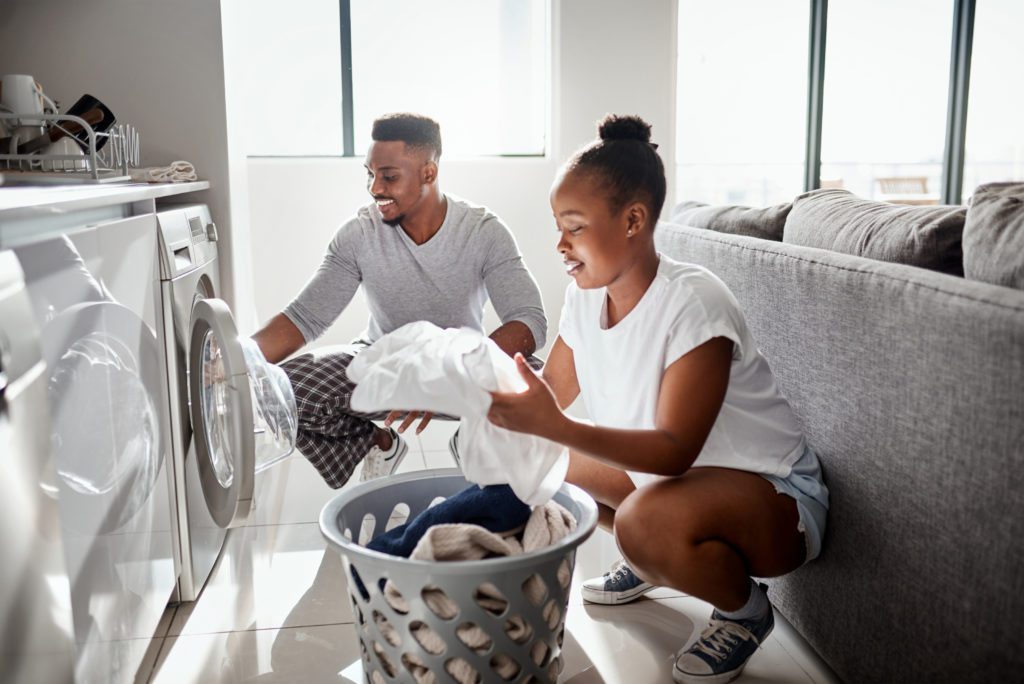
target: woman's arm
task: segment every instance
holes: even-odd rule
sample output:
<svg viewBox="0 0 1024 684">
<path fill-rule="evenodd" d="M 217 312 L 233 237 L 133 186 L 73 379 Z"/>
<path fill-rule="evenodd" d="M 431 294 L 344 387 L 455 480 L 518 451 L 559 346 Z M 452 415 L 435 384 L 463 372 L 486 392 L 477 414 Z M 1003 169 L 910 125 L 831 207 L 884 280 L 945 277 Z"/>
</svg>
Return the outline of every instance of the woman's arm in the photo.
<svg viewBox="0 0 1024 684">
<path fill-rule="evenodd" d="M 542 372 L 542 378 L 550 388 L 560 409 L 564 409 L 573 403 L 580 393 L 580 388 L 576 374 L 573 350 L 558 336 L 555 341 Z"/>
<path fill-rule="evenodd" d="M 658 399 L 655 430 L 629 430 L 593 426 L 575 421 L 562 412 L 550 386 L 533 372 L 518 355 L 517 365 L 530 387 L 521 394 L 494 394 L 489 418 L 496 424 L 507 429 L 535 434 L 557 442 L 612 466 L 626 470 L 672 476 L 683 474 L 697 458 L 713 426 L 723 402 L 728 385 L 733 346 L 730 340 L 720 337 L 706 342 L 672 363 L 664 373 Z"/>
</svg>

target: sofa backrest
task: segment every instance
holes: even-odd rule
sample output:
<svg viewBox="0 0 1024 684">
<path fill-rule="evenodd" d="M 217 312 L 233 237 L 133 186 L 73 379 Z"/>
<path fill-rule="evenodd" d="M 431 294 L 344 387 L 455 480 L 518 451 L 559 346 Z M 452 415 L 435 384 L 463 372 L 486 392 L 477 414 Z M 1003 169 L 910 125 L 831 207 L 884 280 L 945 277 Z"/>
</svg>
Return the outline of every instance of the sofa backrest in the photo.
<svg viewBox="0 0 1024 684">
<path fill-rule="evenodd" d="M 1024 292 L 918 269 L 815 249 L 663 223 L 655 232 L 659 250 L 674 259 L 704 265 L 721 278 L 739 299 L 753 334 L 822 461 L 832 504 L 822 557 L 772 584 L 772 601 L 844 680 L 852 682 L 997 681 L 1024 666 L 1022 594 L 1024 579 Z"/>
</svg>

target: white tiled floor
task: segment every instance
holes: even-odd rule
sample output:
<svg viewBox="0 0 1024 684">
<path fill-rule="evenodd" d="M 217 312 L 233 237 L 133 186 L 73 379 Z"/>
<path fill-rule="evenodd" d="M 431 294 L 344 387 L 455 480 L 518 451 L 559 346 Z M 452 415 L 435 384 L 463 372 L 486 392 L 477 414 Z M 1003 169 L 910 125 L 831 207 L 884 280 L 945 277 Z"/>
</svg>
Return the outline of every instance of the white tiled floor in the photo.
<svg viewBox="0 0 1024 684">
<path fill-rule="evenodd" d="M 263 475 L 257 486 L 257 510 L 247 526 L 234 530 L 210 580 L 197 602 L 170 608 L 151 647 L 139 680 L 159 683 L 316 682 L 362 682 L 359 644 L 353 627 L 341 559 L 320 536 L 318 520 L 321 507 L 335 494 L 301 456 L 294 456 Z M 565 666 L 560 682 L 567 684 L 644 684 L 669 681 L 674 652 L 697 635 L 711 609 L 707 604 L 672 590 L 659 589 L 631 605 L 612 607 L 584 604 L 575 589 L 570 600 L 564 650 Z M 768 682 L 830 683 L 838 680 L 780 615 L 775 630 L 738 680 L 740 684 Z M 399 471 L 453 467 L 446 443 L 455 425 L 437 422 L 419 437 L 409 436 L 410 451 Z M 611 536 L 599 531 L 578 550 L 574 583 L 603 572 L 618 556 Z M 351 482 L 358 483 L 358 469 Z"/>
</svg>

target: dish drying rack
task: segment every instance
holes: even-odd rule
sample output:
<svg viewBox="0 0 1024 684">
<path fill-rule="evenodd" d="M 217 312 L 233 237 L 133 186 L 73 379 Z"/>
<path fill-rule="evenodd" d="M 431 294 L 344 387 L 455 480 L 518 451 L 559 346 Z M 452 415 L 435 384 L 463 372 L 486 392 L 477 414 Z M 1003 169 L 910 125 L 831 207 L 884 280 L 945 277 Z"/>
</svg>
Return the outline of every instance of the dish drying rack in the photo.
<svg viewBox="0 0 1024 684">
<path fill-rule="evenodd" d="M 45 152 L 17 153 L 0 144 L 0 171 L 13 171 L 7 180 L 13 180 L 15 176 L 28 182 L 46 184 L 80 183 L 93 184 L 130 181 L 129 168 L 138 168 L 140 160 L 140 138 L 137 129 L 129 125 L 119 124 L 106 132 L 97 132 L 84 120 L 77 116 L 65 114 L 20 114 L 0 111 L 0 121 L 15 120 L 38 122 L 42 126 L 44 122 L 65 132 L 78 148 L 82 149 L 79 141 L 66 127 L 70 122 L 75 124 L 87 134 L 88 145 L 83 154 L 50 154 Z M 97 149 L 105 137 L 107 141 L 102 150 Z"/>
</svg>

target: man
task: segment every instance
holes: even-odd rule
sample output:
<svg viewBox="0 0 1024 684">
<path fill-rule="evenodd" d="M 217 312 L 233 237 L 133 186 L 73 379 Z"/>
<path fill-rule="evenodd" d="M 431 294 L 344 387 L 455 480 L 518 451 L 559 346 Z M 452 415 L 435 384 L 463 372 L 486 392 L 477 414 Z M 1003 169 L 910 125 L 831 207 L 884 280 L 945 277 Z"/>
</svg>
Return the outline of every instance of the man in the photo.
<svg viewBox="0 0 1024 684">
<path fill-rule="evenodd" d="M 505 353 L 529 355 L 544 344 L 547 324 L 537 283 L 526 268 L 510 230 L 486 209 L 443 194 L 437 181 L 441 142 L 439 125 L 428 117 L 404 113 L 387 115 L 374 121 L 371 145 L 366 156 L 367 188 L 374 200 L 341 227 L 329 245 L 322 264 L 297 297 L 253 337 L 269 362 L 278 363 L 323 334 L 348 304 L 361 284 L 371 309 L 368 327 L 357 343 L 309 352 L 281 364 L 294 388 L 299 417 L 297 446 L 331 487 L 341 487 L 364 457 L 363 480 L 393 473 L 408 449 L 401 434 L 419 417 L 418 435 L 429 423 L 431 414 L 407 413 L 397 431 L 389 426 L 402 414 L 359 414 L 348 406 L 354 386 L 344 372 L 357 351 L 406 323 L 423 319 L 442 327 L 469 327 L 482 331 L 483 306 L 489 297 L 503 324 L 489 335 Z M 384 419 L 386 428 L 379 428 L 370 421 Z"/>
</svg>

